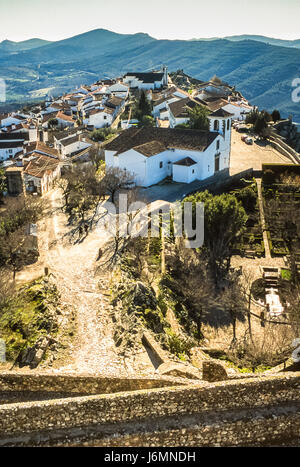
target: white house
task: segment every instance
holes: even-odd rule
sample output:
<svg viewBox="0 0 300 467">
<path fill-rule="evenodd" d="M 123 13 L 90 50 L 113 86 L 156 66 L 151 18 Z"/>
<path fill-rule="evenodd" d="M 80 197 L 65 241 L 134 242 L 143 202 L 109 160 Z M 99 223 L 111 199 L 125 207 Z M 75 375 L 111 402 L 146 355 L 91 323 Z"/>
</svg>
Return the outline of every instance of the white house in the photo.
<svg viewBox="0 0 300 467">
<path fill-rule="evenodd" d="M 229 167 L 230 158 L 231 116 L 224 113 L 222 117 L 215 115 L 210 117 L 210 131 L 205 131 L 185 129 L 153 128 L 131 128 L 125 131 L 117 138 L 104 146 L 106 167 L 117 167 L 134 174 L 135 183 L 140 186 L 147 187 L 155 184 L 167 177 L 172 177 L 173 181 L 189 183 L 195 180 L 204 180 L 219 171 Z"/>
<path fill-rule="evenodd" d="M 40 154 L 46 156 L 50 158 L 59 159 L 59 154 L 57 150 L 55 148 L 47 146 L 44 142 L 37 141 L 37 142 L 30 143 L 25 147 L 25 151 L 24 152 L 26 157 L 34 153 Z"/>
<path fill-rule="evenodd" d="M 10 114 L 12 115 L 8 115 L 0 120 L 0 127 L 7 127 L 13 125 L 13 124 L 16 125 L 23 121 L 24 122 L 26 121 L 27 117 L 27 116 L 16 114 Z"/>
<path fill-rule="evenodd" d="M 128 72 L 123 78 L 123 82 L 128 84 L 130 88 L 135 88 L 147 90 L 152 89 L 158 89 L 164 86 L 168 86 L 168 76 L 167 67 L 164 67 L 162 72 Z"/>
<path fill-rule="evenodd" d="M 85 150 L 86 149 L 91 147 L 92 145 L 91 143 L 87 143 L 82 136 L 83 135 L 71 135 L 73 136 L 68 136 L 60 140 L 55 142 L 55 146 L 60 152 L 63 158 L 67 158 L 68 156 L 72 156 Z"/>
<path fill-rule="evenodd" d="M 180 97 L 178 97 L 172 94 L 171 94 L 154 101 L 153 102 L 153 111 L 152 113 L 154 118 L 159 117 L 160 117 L 161 110 L 166 108 L 167 104 L 170 104 L 179 100 L 180 100 Z"/>
<path fill-rule="evenodd" d="M 251 112 L 253 109 L 253 107 L 243 102 L 231 102 L 231 101 L 222 107 L 222 108 L 233 115 L 232 119 L 242 121 L 246 119 L 247 114 Z"/>
<path fill-rule="evenodd" d="M 115 109 L 107 107 L 104 107 L 104 109 L 95 109 L 85 115 L 85 119 L 83 121 L 84 124 L 90 125 L 97 129 L 107 127 L 111 125 L 114 119 L 115 113 Z"/>
<path fill-rule="evenodd" d="M 129 92 L 129 85 L 127 85 L 120 83 L 116 83 L 108 87 L 107 92 L 117 97 L 119 97 L 125 100 L 127 99 Z"/>
<path fill-rule="evenodd" d="M 20 133 L 16 134 L 10 134 L 0 133 L 0 162 L 13 158 L 15 155 L 23 151 L 24 145 L 26 139 L 24 134 Z"/>
<path fill-rule="evenodd" d="M 188 97 L 177 100 L 166 105 L 167 106 L 169 113 L 170 128 L 174 128 L 178 125 L 188 123 L 190 119 L 189 114 L 189 110 L 190 110 L 202 104 Z"/>
<path fill-rule="evenodd" d="M 4 128 L 0 131 L 0 135 L 4 133 L 4 134 L 13 136 L 15 134 L 22 134 L 24 135 L 24 139 L 28 141 L 37 141 L 38 139 L 38 129 L 36 125 L 36 124 L 24 121 L 18 124 L 13 124 Z"/>
</svg>

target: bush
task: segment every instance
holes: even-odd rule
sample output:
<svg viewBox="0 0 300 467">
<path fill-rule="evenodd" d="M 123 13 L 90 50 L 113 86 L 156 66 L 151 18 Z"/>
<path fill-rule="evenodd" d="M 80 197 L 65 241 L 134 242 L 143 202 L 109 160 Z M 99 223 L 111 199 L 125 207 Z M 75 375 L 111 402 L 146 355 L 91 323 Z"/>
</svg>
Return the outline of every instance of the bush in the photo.
<svg viewBox="0 0 300 467">
<path fill-rule="evenodd" d="M 263 173 L 263 183 L 270 185 L 274 184 L 276 181 L 276 176 L 275 172 L 270 169 L 266 169 Z"/>
<path fill-rule="evenodd" d="M 272 115 L 272 119 L 275 123 L 281 119 L 281 117 L 280 112 L 276 109 L 274 109 L 271 115 Z"/>
<path fill-rule="evenodd" d="M 97 142 L 101 141 L 105 141 L 109 139 L 116 134 L 116 131 L 110 128 L 103 128 L 95 130 L 91 133 L 91 138 L 92 140 Z"/>
<path fill-rule="evenodd" d="M 166 330 L 167 338 L 167 346 L 169 351 L 181 359 L 183 359 L 183 356 L 187 355 L 188 357 L 190 354 L 190 349 L 194 346 L 194 342 L 190 339 L 184 339 L 169 329 L 170 330 Z"/>
<path fill-rule="evenodd" d="M 245 210 L 248 211 L 252 212 L 256 209 L 257 196 L 256 192 L 251 187 L 247 187 L 237 192 L 236 193 L 235 195 L 237 198 L 242 204 Z"/>
</svg>

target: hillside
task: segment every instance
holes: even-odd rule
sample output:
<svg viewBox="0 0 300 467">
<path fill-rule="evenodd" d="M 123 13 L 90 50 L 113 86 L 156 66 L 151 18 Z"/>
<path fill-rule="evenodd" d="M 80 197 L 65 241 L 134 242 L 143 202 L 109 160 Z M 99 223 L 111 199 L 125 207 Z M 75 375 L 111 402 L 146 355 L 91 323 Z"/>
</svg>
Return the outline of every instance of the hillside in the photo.
<svg viewBox="0 0 300 467">
<path fill-rule="evenodd" d="M 300 107 L 291 100 L 292 80 L 300 75 L 300 52 L 297 48 L 276 46 L 254 40 L 238 41 L 222 39 L 207 41 L 157 40 L 146 34 L 140 33 L 131 35 L 119 34 L 102 29 L 98 29 L 64 40 L 48 44 L 29 50 L 23 50 L 12 55 L 0 54 L 0 76 L 7 81 L 8 102 L 24 102 L 34 98 L 40 98 L 48 93 L 58 94 L 84 83 L 88 84 L 99 78 L 112 77 L 126 72 L 130 69 L 147 70 L 166 64 L 170 70 L 183 69 L 188 74 L 201 80 L 206 80 L 215 74 L 224 80 L 236 86 L 252 103 L 269 110 L 277 106 L 285 116 L 292 112 L 296 121 L 300 121 Z"/>
<path fill-rule="evenodd" d="M 236 42 L 241 41 L 248 40 L 261 42 L 272 45 L 285 47 L 289 47 L 300 48 L 300 39 L 294 40 L 288 40 L 278 39 L 260 35 L 253 35 L 243 34 L 245 35 L 226 36 L 222 38 L 227 40 Z M 219 38 L 215 37 L 213 38 L 195 38 L 191 41 L 207 41 L 216 40 Z"/>
<path fill-rule="evenodd" d="M 31 49 L 40 47 L 51 43 L 52 42 L 36 38 L 32 38 L 34 39 L 31 39 L 19 42 L 9 41 L 11 40 L 5 40 L 1 42 L 0 43 L 0 56 L 4 54 L 10 53 L 14 53 L 19 52 L 23 50 L 29 50 Z"/>
</svg>

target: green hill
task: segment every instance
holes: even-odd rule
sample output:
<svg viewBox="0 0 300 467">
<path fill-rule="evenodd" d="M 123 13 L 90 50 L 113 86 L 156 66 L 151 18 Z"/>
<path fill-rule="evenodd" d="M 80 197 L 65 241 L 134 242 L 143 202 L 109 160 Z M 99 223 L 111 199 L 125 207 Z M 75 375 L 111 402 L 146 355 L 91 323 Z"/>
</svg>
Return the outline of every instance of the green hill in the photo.
<svg viewBox="0 0 300 467">
<path fill-rule="evenodd" d="M 98 29 L 64 40 L 50 43 L 28 50 L 23 50 L 9 55 L 0 51 L 0 76 L 6 80 L 8 93 L 8 101 L 23 102 L 37 96 L 41 97 L 51 90 L 54 95 L 71 89 L 75 86 L 85 83 L 89 84 L 100 78 L 117 76 L 131 70 L 150 70 L 166 64 L 170 70 L 184 69 L 186 73 L 201 80 L 207 80 L 215 74 L 236 87 L 254 104 L 267 109 L 279 108 L 285 116 L 292 112 L 296 121 L 300 121 L 300 105 L 292 102 L 291 97 L 292 90 L 291 84 L 293 79 L 300 76 L 300 50 L 295 47 L 282 47 L 255 40 L 230 40 L 222 39 L 206 41 L 157 40 L 146 34 L 140 33 L 131 35 L 119 34 L 102 29 Z"/>
</svg>

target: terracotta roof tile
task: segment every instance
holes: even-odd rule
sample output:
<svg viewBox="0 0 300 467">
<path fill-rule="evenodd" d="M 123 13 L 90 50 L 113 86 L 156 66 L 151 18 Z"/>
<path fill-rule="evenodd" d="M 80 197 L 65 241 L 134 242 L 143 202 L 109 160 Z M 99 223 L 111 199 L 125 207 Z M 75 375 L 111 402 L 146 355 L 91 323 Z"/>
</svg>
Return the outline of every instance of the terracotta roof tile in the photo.
<svg viewBox="0 0 300 467">
<path fill-rule="evenodd" d="M 133 127 L 125 130 L 116 138 L 105 145 L 105 150 L 114 151 L 118 154 L 125 152 L 134 147 L 140 146 L 148 142 L 158 141 L 169 148 L 174 148 L 192 150 L 203 151 L 219 136 L 217 132 L 215 132 L 187 129 L 153 128 L 140 128 Z"/>
</svg>

